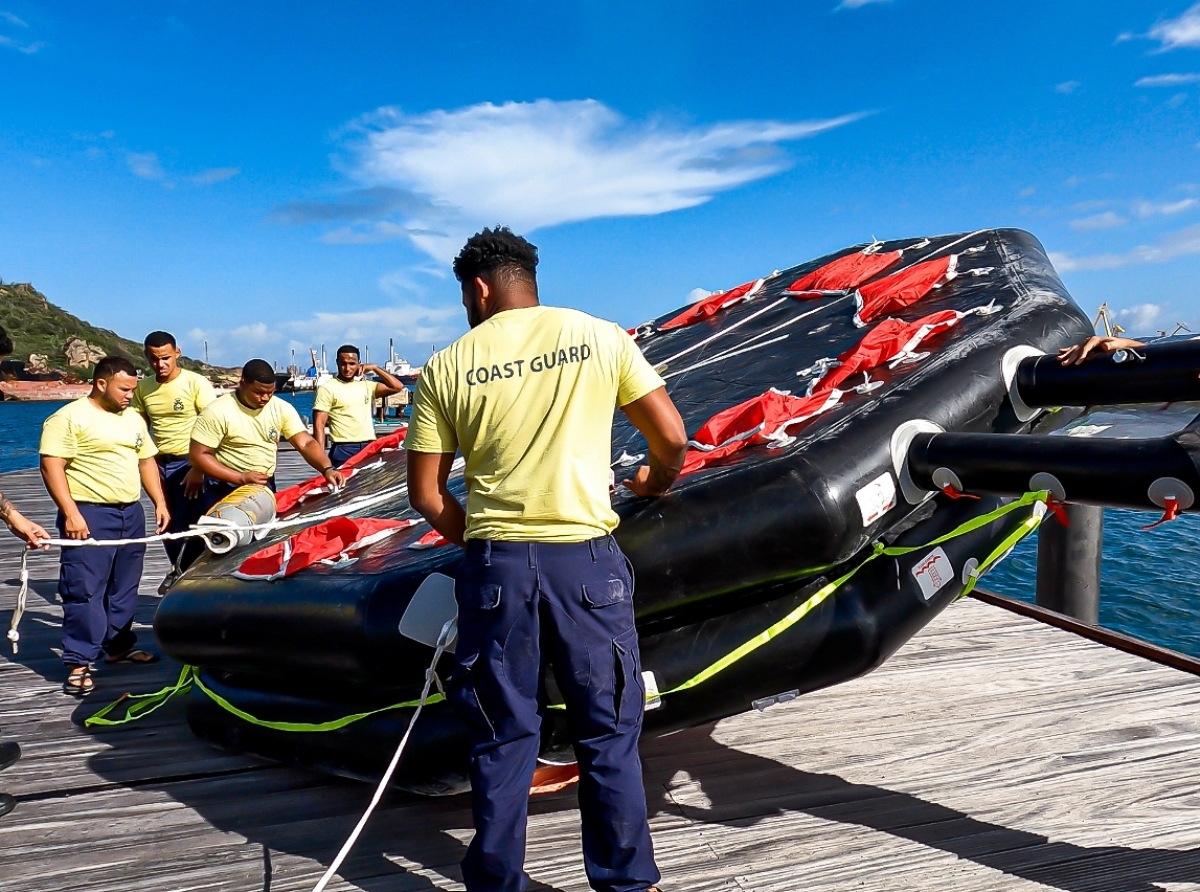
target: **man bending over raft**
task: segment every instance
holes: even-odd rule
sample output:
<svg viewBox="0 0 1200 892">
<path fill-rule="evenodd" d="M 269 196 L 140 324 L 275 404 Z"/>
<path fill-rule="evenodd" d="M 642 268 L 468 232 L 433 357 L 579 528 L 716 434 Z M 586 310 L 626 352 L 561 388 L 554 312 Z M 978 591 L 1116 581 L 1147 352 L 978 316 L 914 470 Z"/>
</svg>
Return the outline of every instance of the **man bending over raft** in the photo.
<svg viewBox="0 0 1200 892">
<path fill-rule="evenodd" d="M 24 517 L 8 499 L 0 491 L 0 519 L 5 523 L 12 534 L 26 542 L 28 548 L 38 548 L 38 542 L 50 538 L 44 528 Z M 0 360 L 13 353 L 13 343 L 4 328 L 0 326 Z"/>
<path fill-rule="evenodd" d="M 448 697 L 468 726 L 472 742 L 470 769 L 475 834 L 462 865 L 468 892 L 519 892 L 529 881 L 523 870 L 528 796 L 540 743 L 539 677 L 544 659 L 552 663 L 563 695 L 581 777 L 579 791 L 585 868 L 591 887 L 599 892 L 649 892 L 661 878 L 653 856 L 637 745 L 643 718 L 644 693 L 633 605 L 633 580 L 628 563 L 611 534 L 619 523 L 608 494 L 613 411 L 619 405 L 649 442 L 650 462 L 624 484 L 642 497 L 661 497 L 677 477 L 688 445 L 684 425 L 661 380 L 623 328 L 573 310 L 540 306 L 536 281 L 537 249 L 501 226 L 472 236 L 453 263 L 471 331 L 429 359 L 419 380 L 406 444 L 410 503 L 443 536 L 467 550 L 456 579 L 458 639 Z M 465 458 L 466 511 L 446 488 L 456 450 Z"/>
<path fill-rule="evenodd" d="M 189 464 L 188 457 L 192 428 L 201 411 L 216 399 L 211 382 L 207 378 L 178 366 L 181 354 L 173 334 L 156 330 L 145 337 L 144 354 L 155 376 L 141 380 L 134 394 L 131 406 L 145 418 L 158 451 L 155 457 L 171 516 L 168 532 L 181 532 L 193 525 L 202 514 L 200 499 L 203 487 L 203 473 Z M 203 547 L 195 540 L 166 540 L 162 544 L 173 566 L 159 588 L 159 593 L 164 594 L 174 581 L 202 552 Z"/>
<path fill-rule="evenodd" d="M 244 365 L 236 391 L 218 398 L 201 412 L 191 431 L 189 462 L 206 476 L 202 505 L 205 512 L 239 486 L 250 484 L 266 485 L 274 491 L 278 442 L 286 439 L 333 488 L 344 486 L 344 478 L 306 429 L 296 409 L 289 403 L 275 396 L 275 374 L 270 364 L 263 359 L 252 359 Z"/>
<path fill-rule="evenodd" d="M 322 449 L 326 449 L 325 430 L 328 421 L 333 446 L 328 452 L 333 465 L 339 467 L 376 438 L 371 409 L 375 398 L 393 395 L 404 389 L 403 383 L 378 365 L 360 363 L 358 348 L 352 345 L 339 346 L 336 356 L 338 375 L 317 388 L 313 408 L 313 436 Z M 382 380 L 378 382 L 356 379 L 360 374 L 377 374 Z"/>
<path fill-rule="evenodd" d="M 136 368 L 127 360 L 109 355 L 96 364 L 90 394 L 59 409 L 44 422 L 39 449 L 41 473 L 47 489 L 58 508 L 57 524 L 61 537 L 76 540 L 115 540 L 145 537 L 146 529 L 140 494 L 143 487 L 155 506 L 156 533 L 163 533 L 171 520 L 154 457 L 157 451 L 142 416 L 129 409 L 137 383 Z M 93 691 L 92 664 L 104 653 L 106 662 L 152 663 L 159 657 L 135 648 L 137 637 L 132 628 L 145 552 L 144 543 L 118 546 L 82 546 L 61 548 L 58 591 L 63 603 L 62 659 L 69 673 L 62 690 L 72 696 L 86 696 Z"/>
</svg>

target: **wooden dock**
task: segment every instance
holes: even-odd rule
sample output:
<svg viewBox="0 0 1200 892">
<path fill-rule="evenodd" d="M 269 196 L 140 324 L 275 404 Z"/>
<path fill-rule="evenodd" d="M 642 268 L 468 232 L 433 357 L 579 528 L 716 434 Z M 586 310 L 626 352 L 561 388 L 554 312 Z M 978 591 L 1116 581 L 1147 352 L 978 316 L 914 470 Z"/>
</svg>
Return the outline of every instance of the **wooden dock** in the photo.
<svg viewBox="0 0 1200 892">
<path fill-rule="evenodd" d="M 952 607 L 875 674 L 777 707 L 642 744 L 653 831 L 665 892 L 816 892 L 820 890 L 1065 890 L 1069 892 L 1148 892 L 1200 890 L 1200 679 L 979 601 L 969 599 Z M 19 655 L 0 658 L 0 739 L 19 739 L 26 757 L 0 777 L 0 788 L 20 797 L 18 808 L 0 821 L 0 889 L 12 892 L 226 890 L 273 892 L 311 889 L 369 801 L 369 787 L 214 750 L 191 737 L 178 702 L 125 729 L 86 733 L 81 720 L 121 692 L 157 689 L 176 676 L 178 665 L 102 668 L 96 695 L 81 703 L 60 693 L 55 554 L 33 559 L 33 585 Z M 426 799 L 396 794 L 387 797 L 332 889 L 377 892 L 462 889 L 458 865 L 472 832 L 467 798 Z M 572 791 L 536 799 L 531 808 L 528 869 L 540 890 L 577 892 L 587 889 L 578 850 L 579 824 Z M 0 487 L 34 519 L 50 521 L 49 504 L 33 472 L 0 476 Z M 165 561 L 152 546 L 138 617 L 143 642 L 154 647 L 150 626 Z M 16 590 L 17 548 L 6 540 L 0 558 L 5 622 Z M 281 478 L 297 478 L 298 456 L 281 452 Z"/>
</svg>

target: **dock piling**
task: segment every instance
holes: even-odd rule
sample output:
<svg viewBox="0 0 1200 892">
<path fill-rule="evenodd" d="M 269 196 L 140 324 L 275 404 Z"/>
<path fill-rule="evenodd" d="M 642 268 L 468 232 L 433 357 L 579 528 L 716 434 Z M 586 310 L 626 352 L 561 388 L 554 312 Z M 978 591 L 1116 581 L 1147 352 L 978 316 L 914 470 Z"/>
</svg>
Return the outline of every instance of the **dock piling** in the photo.
<svg viewBox="0 0 1200 892">
<path fill-rule="evenodd" d="M 1070 526 L 1065 526 L 1054 516 L 1047 517 L 1039 529 L 1036 589 L 1036 604 L 1092 625 L 1098 624 L 1101 557 L 1103 534 L 1103 507 L 1073 504 L 1065 507 Z"/>
</svg>

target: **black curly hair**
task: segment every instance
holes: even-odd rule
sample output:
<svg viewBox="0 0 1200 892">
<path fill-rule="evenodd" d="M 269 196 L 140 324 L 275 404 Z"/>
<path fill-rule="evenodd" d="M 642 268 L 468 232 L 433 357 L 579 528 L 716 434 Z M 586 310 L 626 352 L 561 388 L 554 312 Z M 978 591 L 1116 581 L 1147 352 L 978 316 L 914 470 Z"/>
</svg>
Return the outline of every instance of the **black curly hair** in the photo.
<svg viewBox="0 0 1200 892">
<path fill-rule="evenodd" d="M 11 354 L 14 348 L 13 342 L 3 327 L 0 327 L 0 356 L 5 356 Z"/>
<path fill-rule="evenodd" d="M 472 281 L 475 277 L 482 277 L 507 285 L 521 282 L 530 285 L 536 291 L 536 269 L 538 262 L 538 248 L 522 237 L 515 234 L 507 227 L 499 225 L 491 229 L 487 228 L 469 238 L 453 263 L 454 274 L 460 283 Z"/>
</svg>

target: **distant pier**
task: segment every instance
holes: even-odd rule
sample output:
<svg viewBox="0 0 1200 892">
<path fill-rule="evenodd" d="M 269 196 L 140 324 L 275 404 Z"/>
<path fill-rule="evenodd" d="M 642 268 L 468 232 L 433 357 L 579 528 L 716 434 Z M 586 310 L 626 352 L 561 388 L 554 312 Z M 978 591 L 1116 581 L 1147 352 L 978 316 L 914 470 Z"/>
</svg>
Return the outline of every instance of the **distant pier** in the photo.
<svg viewBox="0 0 1200 892">
<path fill-rule="evenodd" d="M 1182 892 L 1200 888 L 1200 682 L 1196 661 L 1147 647 L 1141 656 L 1115 648 L 1121 638 L 1064 623 L 1103 642 L 1013 612 L 986 595 L 953 605 L 874 674 L 767 709 L 642 744 L 652 829 L 666 892 L 777 892 L 1059 889 L 1068 892 Z M 19 797 L 18 809 L 0 820 L 0 890 L 118 892 L 193 890 L 305 892 L 314 884 L 368 803 L 370 787 L 213 749 L 191 737 L 180 701 L 123 728 L 85 733 L 81 721 L 123 692 L 153 691 L 175 680 L 179 665 L 100 667 L 97 693 L 81 703 L 60 693 L 56 552 L 31 559 L 32 585 L 18 656 L 0 655 L 0 739 L 17 739 L 25 750 L 24 760 L 0 775 L 0 788 Z M 394 793 L 385 800 L 331 890 L 462 890 L 458 865 L 472 831 L 466 796 L 432 800 Z M 542 892 L 584 892 L 578 816 L 571 789 L 531 803 L 528 870 Z M 49 527 L 54 513 L 35 470 L 0 475 L 0 488 L 28 515 Z M 150 626 L 166 564 L 161 547 L 150 546 L 137 620 L 142 641 L 156 650 Z M 6 624 L 16 591 L 19 547 L 6 537 L 0 555 L 0 616 Z M 284 486 L 309 475 L 298 454 L 280 452 L 279 477 Z"/>
</svg>

